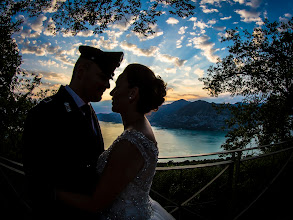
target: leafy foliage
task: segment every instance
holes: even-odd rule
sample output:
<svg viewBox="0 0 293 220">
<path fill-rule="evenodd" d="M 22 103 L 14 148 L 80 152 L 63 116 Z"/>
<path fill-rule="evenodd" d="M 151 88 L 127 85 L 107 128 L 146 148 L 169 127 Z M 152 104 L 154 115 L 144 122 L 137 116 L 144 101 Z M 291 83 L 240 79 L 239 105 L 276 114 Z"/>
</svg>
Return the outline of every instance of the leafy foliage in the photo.
<svg viewBox="0 0 293 220">
<path fill-rule="evenodd" d="M 0 127 L 1 132 L 0 137 L 0 152 L 6 154 L 13 154 L 14 159 L 19 159 L 16 155 L 21 157 L 20 146 L 21 134 L 23 129 L 25 117 L 29 109 L 37 103 L 38 99 L 43 98 L 51 91 L 39 89 L 37 93 L 36 90 L 41 83 L 41 78 L 36 74 L 27 72 L 20 68 L 22 60 L 16 43 L 12 36 L 22 22 L 21 20 L 15 21 L 12 18 L 20 13 L 26 13 L 31 17 L 40 15 L 45 12 L 50 15 L 53 21 L 49 28 L 55 33 L 60 31 L 65 33 L 69 32 L 75 35 L 79 32 L 93 28 L 95 33 L 101 33 L 106 30 L 112 25 L 123 22 L 132 27 L 132 31 L 145 35 L 153 34 L 155 32 L 151 26 L 156 23 L 157 17 L 161 16 L 167 10 L 170 14 L 182 17 L 186 17 L 193 14 L 194 7 L 189 0 L 156 0 L 148 2 L 137 0 L 103 0 L 99 1 L 85 0 L 54 1 L 36 0 L 20 0 L 16 1 L 10 0 L 0 2 L 1 21 L 0 32 L 0 55 L 1 53 L 0 78 L 1 82 L 0 87 L 0 100 L 1 104 L 0 113 L 1 122 Z"/>
<path fill-rule="evenodd" d="M 38 99 L 44 97 L 48 91 L 39 90 L 37 93 L 35 90 L 40 84 L 41 79 L 38 75 L 29 73 L 20 68 L 21 62 L 21 57 L 16 43 L 12 36 L 13 33 L 18 30 L 18 27 L 22 22 L 12 22 L 11 17 L 12 11 L 8 8 L 3 7 L 5 3 L 1 2 L 0 31 L 0 54 L 1 58 L 0 63 L 0 109 L 0 152 L 3 154 L 7 154 L 16 159 L 20 155 L 20 145 L 21 135 L 24 125 L 24 121 L 27 113 L 30 108 L 35 105 Z"/>
<path fill-rule="evenodd" d="M 292 123 L 293 107 L 293 19 L 287 22 L 276 22 L 270 23 L 266 19 L 264 27 L 255 28 L 252 34 L 247 31 L 241 33 L 236 29 L 227 31 L 227 37 L 222 41 L 232 41 L 233 45 L 229 47 L 229 55 L 222 60 L 219 60 L 216 65 L 209 68 L 207 77 L 200 78 L 211 96 L 217 96 L 218 94 L 227 92 L 234 96 L 240 95 L 245 97 L 243 102 L 247 104 L 230 105 L 229 107 L 234 117 L 228 123 L 229 127 L 233 128 L 227 135 L 228 139 L 223 146 L 226 150 L 240 147 L 244 147 L 253 140 L 258 144 L 267 144 L 275 142 L 284 141 L 292 137 L 293 121 Z"/>
<path fill-rule="evenodd" d="M 139 0 L 103 0 L 99 1 L 85 0 L 54 1 L 36 0 L 20 0 L 16 1 L 10 0 L 0 2 L 1 21 L 0 32 L 0 55 L 1 53 L 0 78 L 1 82 L 0 89 L 1 95 L 0 100 L 1 104 L 0 113 L 1 122 L 0 127 L 1 132 L 0 137 L 0 152 L 6 154 L 12 155 L 13 158 L 18 159 L 21 157 L 20 146 L 21 134 L 23 129 L 25 117 L 29 109 L 37 103 L 38 99 L 42 98 L 55 91 L 41 90 L 36 91 L 41 83 L 41 78 L 36 74 L 26 72 L 20 68 L 22 60 L 16 43 L 12 36 L 22 22 L 21 20 L 15 21 L 12 18 L 20 13 L 26 13 L 31 17 L 40 15 L 46 11 L 48 18 L 50 14 L 53 21 L 49 29 L 55 33 L 60 31 L 65 33 L 69 32 L 75 35 L 79 32 L 94 28 L 94 33 L 101 33 L 106 30 L 112 25 L 123 22 L 132 27 L 132 31 L 145 35 L 153 34 L 152 25 L 156 23 L 156 19 L 168 10 L 169 13 L 181 17 L 186 17 L 193 14 L 194 7 L 189 0 L 155 0 L 147 3 Z"/>
<path fill-rule="evenodd" d="M 158 17 L 167 11 L 171 14 L 181 17 L 187 17 L 194 14 L 195 5 L 193 5 L 191 0 L 155 0 L 147 2 L 139 0 L 102 0 L 98 1 L 88 0 L 77 0 L 55 1 L 53 6 L 50 1 L 40 0 L 34 0 L 26 1 L 19 1 L 18 5 L 15 5 L 15 11 L 19 10 L 28 12 L 32 16 L 37 16 L 45 11 L 50 12 L 50 13 L 55 24 L 49 27 L 54 33 L 61 31 L 67 33 L 69 32 L 75 35 L 79 32 L 89 30 L 90 26 L 94 28 L 94 33 L 101 33 L 106 30 L 112 25 L 122 21 L 131 26 L 131 28 L 134 32 L 145 35 L 149 35 L 156 32 L 151 28 L 156 22 Z"/>
</svg>

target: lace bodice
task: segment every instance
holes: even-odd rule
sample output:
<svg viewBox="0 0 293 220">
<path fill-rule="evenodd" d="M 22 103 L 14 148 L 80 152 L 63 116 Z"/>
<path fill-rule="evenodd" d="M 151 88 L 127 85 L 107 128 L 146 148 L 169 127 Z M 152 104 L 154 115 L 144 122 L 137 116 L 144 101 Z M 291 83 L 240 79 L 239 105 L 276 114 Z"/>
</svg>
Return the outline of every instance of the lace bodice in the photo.
<svg viewBox="0 0 293 220">
<path fill-rule="evenodd" d="M 127 140 L 133 144 L 138 148 L 142 155 L 144 159 L 144 166 L 139 172 L 134 180 L 127 185 L 127 186 L 116 199 L 110 208 L 102 212 L 102 216 L 105 219 L 118 219 L 122 220 L 127 219 L 150 219 L 152 214 L 152 210 L 150 200 L 149 193 L 154 175 L 158 157 L 158 151 L 157 144 L 148 139 L 144 134 L 135 130 L 127 130 L 122 133 L 104 153 L 99 157 L 97 169 L 98 173 L 102 173 L 107 162 L 109 155 L 114 146 L 122 140 Z"/>
</svg>

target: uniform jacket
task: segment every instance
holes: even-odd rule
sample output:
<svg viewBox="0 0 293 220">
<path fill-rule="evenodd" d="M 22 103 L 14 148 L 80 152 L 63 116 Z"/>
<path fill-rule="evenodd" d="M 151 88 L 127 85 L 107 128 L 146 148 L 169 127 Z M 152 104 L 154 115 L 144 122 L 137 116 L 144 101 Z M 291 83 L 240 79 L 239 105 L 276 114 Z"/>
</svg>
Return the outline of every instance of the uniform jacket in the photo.
<svg viewBox="0 0 293 220">
<path fill-rule="evenodd" d="M 32 196 L 33 208 L 42 212 L 52 211 L 63 212 L 77 217 L 74 210 L 67 209 L 62 205 L 58 204 L 55 199 L 54 189 L 61 189 L 61 190 L 88 194 L 92 193 L 95 187 L 97 181 L 96 166 L 98 157 L 104 150 L 104 146 L 102 136 L 99 128 L 98 121 L 94 113 L 97 124 L 97 135 L 92 128 L 92 127 L 63 85 L 59 90 L 55 95 L 45 99 L 30 111 L 27 117 L 23 138 L 24 142 L 24 166 L 30 189 L 30 195 Z"/>
</svg>

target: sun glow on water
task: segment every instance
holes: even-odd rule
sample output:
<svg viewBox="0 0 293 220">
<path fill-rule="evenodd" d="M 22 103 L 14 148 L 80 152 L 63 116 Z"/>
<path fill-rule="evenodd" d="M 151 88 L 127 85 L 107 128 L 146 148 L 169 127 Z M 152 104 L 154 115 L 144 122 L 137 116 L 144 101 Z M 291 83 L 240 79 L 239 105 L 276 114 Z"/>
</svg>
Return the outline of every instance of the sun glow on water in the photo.
<svg viewBox="0 0 293 220">
<path fill-rule="evenodd" d="M 217 131 L 199 131 L 179 129 L 164 129 L 157 127 L 153 127 L 153 130 L 156 137 L 158 143 L 159 153 L 159 157 L 176 156 L 182 156 L 198 154 L 203 153 L 208 153 L 222 151 L 220 146 L 224 143 L 225 139 L 225 132 Z M 102 122 L 101 120 L 100 124 L 103 136 L 104 137 L 105 149 L 109 148 L 109 147 L 113 142 L 123 131 L 123 125 L 119 123 Z"/>
</svg>

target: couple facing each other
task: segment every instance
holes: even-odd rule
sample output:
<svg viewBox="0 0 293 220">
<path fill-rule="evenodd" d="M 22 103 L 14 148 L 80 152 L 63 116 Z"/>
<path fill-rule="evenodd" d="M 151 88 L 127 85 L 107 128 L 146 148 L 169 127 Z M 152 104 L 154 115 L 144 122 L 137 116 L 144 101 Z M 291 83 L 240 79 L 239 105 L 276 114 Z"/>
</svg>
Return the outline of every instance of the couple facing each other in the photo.
<svg viewBox="0 0 293 220">
<path fill-rule="evenodd" d="M 89 102 L 97 102 L 101 100 L 103 92 L 110 87 L 109 80 L 114 76 L 114 71 L 120 64 L 123 58 L 123 52 L 105 52 L 89 46 L 80 46 L 79 50 L 81 54 L 75 65 L 70 84 L 66 86 L 61 86 L 56 94 L 43 100 L 28 113 L 23 136 L 24 144 L 24 164 L 25 172 L 28 182 L 29 194 L 32 207 L 32 218 L 37 219 L 50 219 L 54 217 L 80 219 L 146 219 L 163 220 L 174 219 L 160 204 L 150 198 L 149 194 L 157 163 L 158 155 L 157 143 L 150 124 L 144 114 L 157 109 L 164 102 L 166 94 L 166 84 L 147 67 L 140 64 L 129 64 L 116 81 L 116 87 L 109 93 L 112 97 L 112 111 L 120 114 L 123 122 L 124 130 L 108 149 L 104 151 L 104 145 L 97 117 Z"/>
</svg>

